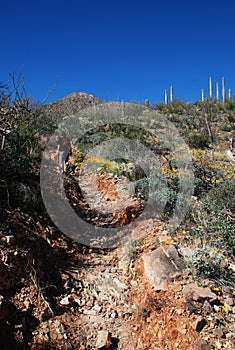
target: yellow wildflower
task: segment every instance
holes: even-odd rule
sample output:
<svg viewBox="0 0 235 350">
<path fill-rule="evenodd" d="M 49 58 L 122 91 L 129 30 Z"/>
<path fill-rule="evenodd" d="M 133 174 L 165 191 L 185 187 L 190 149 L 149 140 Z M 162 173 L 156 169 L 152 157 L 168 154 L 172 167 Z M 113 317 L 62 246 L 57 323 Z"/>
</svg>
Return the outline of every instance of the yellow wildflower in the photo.
<svg viewBox="0 0 235 350">
<path fill-rule="evenodd" d="M 168 245 L 173 244 L 174 243 L 174 239 L 169 240 L 171 241 L 165 241 L 165 244 Z"/>
<path fill-rule="evenodd" d="M 225 310 L 225 312 L 229 310 L 228 307 L 223 305 L 222 307 L 221 307 L 224 312 Z"/>
</svg>

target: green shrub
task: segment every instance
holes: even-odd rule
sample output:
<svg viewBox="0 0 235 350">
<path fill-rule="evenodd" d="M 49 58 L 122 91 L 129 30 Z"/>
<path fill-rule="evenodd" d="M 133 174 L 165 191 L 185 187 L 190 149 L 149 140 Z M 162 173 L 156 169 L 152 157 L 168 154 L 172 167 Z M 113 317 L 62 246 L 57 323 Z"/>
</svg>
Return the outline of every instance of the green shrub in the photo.
<svg viewBox="0 0 235 350">
<path fill-rule="evenodd" d="M 220 127 L 221 132 L 222 131 L 229 132 L 232 130 L 232 126 L 227 124 L 222 124 Z"/>
<path fill-rule="evenodd" d="M 187 141 L 190 147 L 193 148 L 204 149 L 209 148 L 211 141 L 211 140 L 208 134 L 202 131 L 194 130 L 196 131 L 191 131 L 187 136 Z"/>
<path fill-rule="evenodd" d="M 218 208 L 220 210 L 224 210 L 228 212 L 228 214 L 230 210 L 231 214 L 235 214 L 235 180 L 226 180 L 216 185 L 208 194 L 208 196 Z"/>
<path fill-rule="evenodd" d="M 203 279 L 208 278 L 217 282 L 217 284 L 224 285 L 228 285 L 234 288 L 235 286 L 235 272 L 231 269 L 227 267 L 226 262 L 223 255 L 216 252 L 209 248 L 200 248 L 195 251 L 192 257 L 189 262 L 189 266 L 194 276 L 198 277 Z"/>
<path fill-rule="evenodd" d="M 222 257 L 213 253 L 213 252 L 206 248 L 201 248 L 197 250 L 196 250 L 193 255 L 191 261 L 190 259 L 190 264 L 193 270 L 194 275 L 199 276 L 202 278 L 218 278 L 220 277 L 220 273 Z"/>
</svg>

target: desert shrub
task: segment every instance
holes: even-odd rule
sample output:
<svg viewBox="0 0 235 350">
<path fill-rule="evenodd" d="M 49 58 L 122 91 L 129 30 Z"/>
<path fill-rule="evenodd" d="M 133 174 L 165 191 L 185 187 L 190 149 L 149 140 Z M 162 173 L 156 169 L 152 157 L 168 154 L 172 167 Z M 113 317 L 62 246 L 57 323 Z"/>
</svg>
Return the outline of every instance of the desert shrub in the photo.
<svg viewBox="0 0 235 350">
<path fill-rule="evenodd" d="M 42 150 L 40 142 L 40 136 L 54 128 L 53 124 L 46 116 L 42 114 L 42 106 L 38 104 L 32 103 L 32 99 L 26 94 L 24 87 L 24 81 L 21 74 L 17 80 L 12 74 L 11 77 L 12 79 L 10 85 L 0 85 L 0 148 L 1 159 L 0 178 L 0 185 L 4 194 L 5 198 L 2 209 L 5 207 L 5 202 L 13 204 L 16 204 L 19 193 L 16 193 L 16 184 L 22 182 L 26 183 L 34 179 L 32 173 L 35 173 L 35 166 L 38 170 Z"/>
<path fill-rule="evenodd" d="M 235 176 L 234 169 L 229 160 L 225 155 L 220 149 L 223 145 L 218 149 L 207 150 L 195 149 L 193 151 L 193 161 L 195 180 L 195 195 L 200 196 L 215 187 L 220 183 L 227 181 L 231 181 L 235 180 Z"/>
<path fill-rule="evenodd" d="M 189 266 L 193 274 L 196 278 L 198 277 L 203 279 L 208 278 L 216 281 L 220 285 L 228 285 L 234 288 L 235 286 L 235 272 L 231 269 L 227 267 L 226 261 L 223 255 L 209 248 L 198 248 L 194 253 L 192 257 L 189 262 Z"/>
<path fill-rule="evenodd" d="M 12 74 L 11 76 L 12 80 L 10 85 L 0 86 L 0 119 L 1 141 L 1 150 L 12 159 L 17 158 L 30 158 L 30 159 L 41 156 L 40 136 L 46 133 L 54 131 L 55 126 L 54 122 L 51 120 L 42 112 L 43 106 L 32 102 L 32 98 L 27 95 L 24 86 L 24 80 L 21 74 L 20 74 L 17 80 Z"/>
<path fill-rule="evenodd" d="M 190 228 L 191 236 L 200 238 L 205 246 L 213 247 L 222 251 L 233 259 L 235 259 L 235 235 L 234 218 L 233 213 L 225 209 L 221 206 L 217 204 L 216 200 L 211 199 L 209 195 L 203 199 L 196 205 L 195 205 L 190 214 L 191 218 Z M 225 201 L 226 199 L 222 199 L 222 194 L 220 201 Z"/>
<path fill-rule="evenodd" d="M 213 250 L 209 250 L 208 248 L 201 248 L 197 250 L 196 250 L 193 255 L 190 261 L 190 264 L 193 270 L 193 272 L 196 276 L 200 276 L 202 278 L 218 278 L 220 277 L 221 269 L 221 264 L 222 258 L 221 256 L 214 253 Z"/>
<path fill-rule="evenodd" d="M 226 180 L 220 183 L 208 193 L 208 196 L 218 208 L 220 210 L 228 211 L 227 212 L 227 213 L 231 212 L 231 215 L 235 214 L 235 180 Z"/>
<path fill-rule="evenodd" d="M 235 110 L 235 102 L 234 101 L 230 101 L 226 100 L 225 107 L 228 111 L 232 111 Z"/>
<path fill-rule="evenodd" d="M 186 105 L 185 101 L 181 100 L 183 101 L 178 100 L 174 100 L 169 106 L 169 111 L 173 113 L 182 114 L 185 112 L 186 112 Z"/>
<path fill-rule="evenodd" d="M 229 132 L 232 130 L 232 126 L 227 124 L 222 124 L 220 127 L 221 132 L 222 131 Z"/>
<path fill-rule="evenodd" d="M 127 256 L 130 262 L 134 261 L 137 257 L 138 254 L 140 250 L 143 245 L 143 241 L 139 239 L 133 239 L 135 240 L 131 240 L 127 246 Z"/>
<path fill-rule="evenodd" d="M 191 131 L 187 136 L 187 141 L 190 147 L 193 148 L 204 149 L 209 148 L 211 141 L 209 135 L 204 132 L 200 132 L 197 130 L 193 131 Z"/>
</svg>

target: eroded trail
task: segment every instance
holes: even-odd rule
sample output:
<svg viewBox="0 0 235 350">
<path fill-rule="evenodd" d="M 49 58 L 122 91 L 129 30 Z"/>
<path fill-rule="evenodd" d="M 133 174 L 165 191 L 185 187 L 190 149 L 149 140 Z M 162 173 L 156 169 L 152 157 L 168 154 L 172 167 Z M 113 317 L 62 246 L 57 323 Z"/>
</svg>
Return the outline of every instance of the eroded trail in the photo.
<svg viewBox="0 0 235 350">
<path fill-rule="evenodd" d="M 199 295 L 196 301 L 184 293 L 186 285 L 194 293 L 197 288 L 189 272 L 182 271 L 169 277 L 163 290 L 154 287 L 146 275 L 145 256 L 160 249 L 168 252 L 167 247 L 171 238 L 168 234 L 164 222 L 158 219 L 144 220 L 135 228 L 135 232 L 130 232 L 126 244 L 113 249 L 90 248 L 73 241 L 38 217 L 27 219 L 18 211 L 8 220 L 12 230 L 17 232 L 15 240 L 5 237 L 5 248 L 1 266 L 2 288 L 5 292 L 1 306 L 8 318 L 8 324 L 3 325 L 2 335 L 7 338 L 11 334 L 19 340 L 19 346 L 9 344 L 7 349 L 37 349 L 122 350 L 173 350 L 177 349 L 186 350 L 210 349 L 234 349 L 234 343 L 231 330 L 219 324 L 225 319 L 221 308 L 226 305 L 226 299 L 218 294 L 212 299 Z M 88 172 L 82 177 L 83 187 L 79 192 L 79 179 L 76 174 L 64 180 L 68 198 L 78 209 L 78 213 L 89 222 L 109 227 L 115 224 L 118 228 L 134 219 L 142 209 L 142 202 L 134 200 L 125 181 L 109 174 L 94 176 Z M 156 275 L 164 263 L 164 258 L 157 265 L 150 261 L 149 270 L 151 275 Z M 166 253 L 165 261 L 175 267 L 175 258 Z M 213 287 L 208 279 L 201 291 L 203 295 L 208 289 Z M 8 240 L 12 246 L 7 249 Z M 126 208 L 132 208 L 129 213 Z M 231 304 L 235 300 L 230 298 Z M 172 243 L 172 249 L 176 250 Z"/>
<path fill-rule="evenodd" d="M 118 250 L 106 253 L 99 253 L 88 250 L 86 255 L 84 267 L 79 267 L 75 265 L 67 270 L 63 271 L 62 279 L 67 292 L 58 297 L 58 301 L 65 311 L 62 316 L 57 316 L 43 323 L 35 332 L 35 341 L 37 344 L 50 342 L 55 344 L 57 349 L 95 349 L 102 348 L 106 344 L 108 349 L 122 349 L 133 350 L 136 346 L 135 340 L 132 337 L 132 332 L 126 321 L 130 319 L 131 315 L 135 312 L 135 306 L 129 300 L 129 291 L 131 286 L 128 276 L 128 270 L 129 260 L 118 257 Z M 62 338 L 64 347 L 60 346 Z"/>
<path fill-rule="evenodd" d="M 67 311 L 62 315 L 50 319 L 34 332 L 34 343 L 47 342 L 55 343 L 60 350 L 59 342 L 63 339 L 65 348 L 74 348 L 74 343 L 78 349 L 99 349 L 103 348 L 132 350 L 136 348 L 136 341 L 132 336 L 132 329 L 129 324 L 133 314 L 136 313 L 136 305 L 129 300 L 129 293 L 131 286 L 129 271 L 131 258 L 128 245 L 108 250 L 85 248 L 80 264 L 75 264 L 62 272 L 62 280 L 66 290 L 65 294 L 59 296 L 57 302 Z M 83 218 L 94 225 L 98 224 L 104 227 L 121 226 L 129 223 L 143 209 L 139 201 L 134 200 L 132 195 L 128 189 L 128 184 L 124 179 L 120 179 L 116 176 L 109 174 L 98 175 L 88 169 L 83 169 L 83 173 L 71 175 L 65 179 L 65 187 L 71 204 Z"/>
</svg>

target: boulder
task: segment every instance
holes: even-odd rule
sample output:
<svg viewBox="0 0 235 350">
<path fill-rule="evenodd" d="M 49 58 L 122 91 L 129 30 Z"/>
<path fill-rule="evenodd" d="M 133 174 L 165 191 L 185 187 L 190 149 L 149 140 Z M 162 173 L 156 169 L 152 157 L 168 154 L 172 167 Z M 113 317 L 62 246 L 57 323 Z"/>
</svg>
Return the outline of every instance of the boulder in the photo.
<svg viewBox="0 0 235 350">
<path fill-rule="evenodd" d="M 216 294 L 211 291 L 210 288 L 206 287 L 200 287 L 195 284 L 196 283 L 191 283 L 183 287 L 183 294 L 184 294 L 187 301 L 193 301 L 202 302 L 202 303 L 206 300 L 215 301 L 217 298 Z"/>
<path fill-rule="evenodd" d="M 153 287 L 157 290 L 167 290 L 167 285 L 166 281 L 168 277 L 183 270 L 184 266 L 183 262 L 179 256 L 177 251 L 174 245 L 165 245 L 167 246 L 162 246 L 155 250 L 143 256 L 144 264 L 144 273 L 146 278 Z"/>
</svg>

